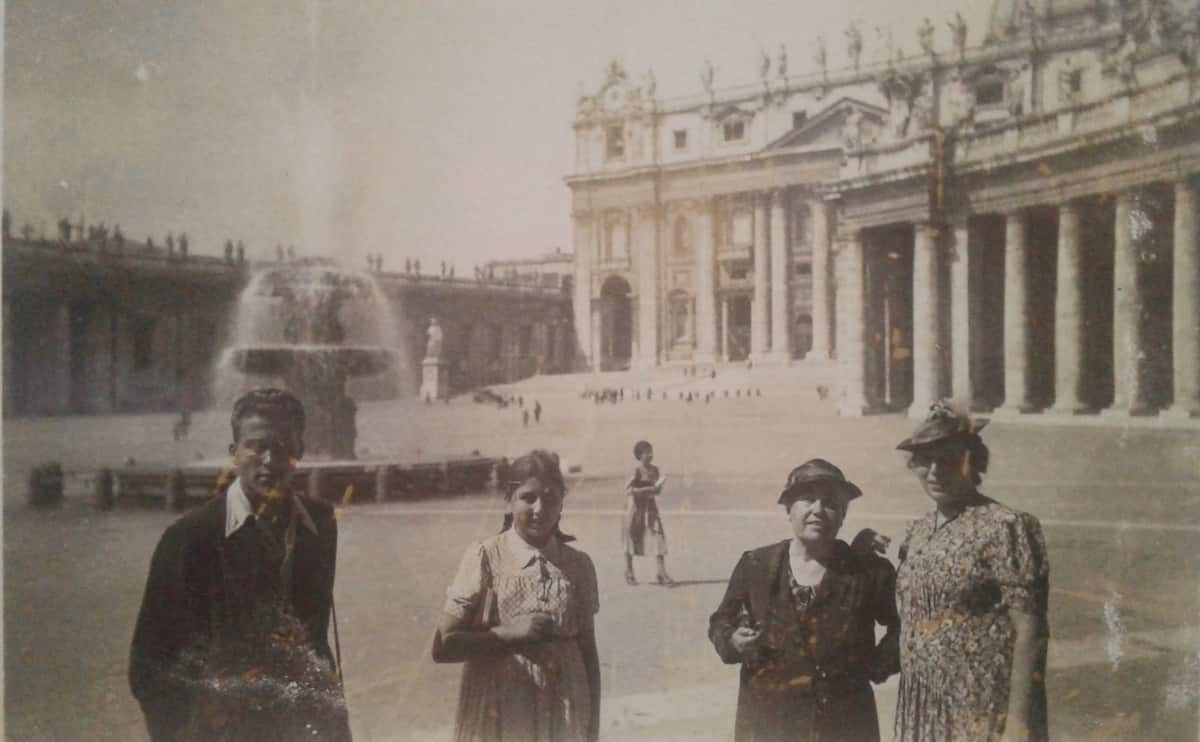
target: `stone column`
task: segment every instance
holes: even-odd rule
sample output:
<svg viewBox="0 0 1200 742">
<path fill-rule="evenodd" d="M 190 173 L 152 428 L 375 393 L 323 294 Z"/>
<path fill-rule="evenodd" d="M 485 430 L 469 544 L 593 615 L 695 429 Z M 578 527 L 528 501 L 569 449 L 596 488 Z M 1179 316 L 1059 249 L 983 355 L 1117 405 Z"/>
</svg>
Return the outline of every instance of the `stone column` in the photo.
<svg viewBox="0 0 1200 742">
<path fill-rule="evenodd" d="M 639 228 L 636 241 L 639 301 L 638 299 L 638 330 L 637 337 L 639 353 L 634 365 L 640 368 L 654 368 L 658 363 L 658 276 L 657 263 L 660 208 L 652 203 L 637 210 Z"/>
<path fill-rule="evenodd" d="M 3 329 L 0 339 L 2 343 L 3 361 L 3 389 L 4 413 L 6 417 L 10 417 L 19 411 L 17 407 L 18 401 L 17 391 L 15 354 L 13 304 L 11 300 L 7 297 L 2 300 L 2 319 Z"/>
<path fill-rule="evenodd" d="M 769 195 L 762 193 L 756 197 L 754 220 L 754 295 L 752 301 L 751 334 L 751 358 L 756 361 L 764 358 L 767 352 L 770 336 L 769 321 L 770 299 L 769 295 L 771 270 L 770 255 L 768 248 L 769 232 Z"/>
<path fill-rule="evenodd" d="M 1144 351 L 1141 324 L 1143 301 L 1138 280 L 1138 237 L 1134 232 L 1134 220 L 1145 218 L 1137 202 L 1137 194 L 1132 191 L 1117 195 L 1115 212 L 1114 267 L 1113 283 L 1114 291 L 1114 340 L 1113 345 L 1114 401 L 1106 413 L 1120 415 L 1135 415 L 1149 413 L 1149 406 L 1145 397 L 1145 384 L 1143 356 Z"/>
<path fill-rule="evenodd" d="M 1026 243 L 1028 216 L 1023 210 L 1015 210 L 1006 214 L 1005 276 L 1003 320 L 1004 324 L 1004 402 L 998 413 L 1026 413 L 1032 411 L 1030 400 L 1027 374 L 1029 346 Z"/>
<path fill-rule="evenodd" d="M 696 349 L 694 360 L 700 363 L 713 363 L 716 359 L 716 323 L 713 227 L 713 203 L 711 197 L 700 201 L 697 212 L 695 241 L 696 249 L 697 288 L 696 305 Z"/>
<path fill-rule="evenodd" d="M 720 329 L 719 356 L 722 361 L 728 361 L 730 358 L 730 353 L 729 342 L 730 338 L 729 319 L 729 297 L 723 295 L 720 299 L 720 318 L 721 316 Z"/>
<path fill-rule="evenodd" d="M 910 417 L 924 420 L 931 405 L 942 396 L 943 366 L 939 342 L 941 315 L 940 311 L 941 289 L 939 278 L 940 258 L 939 239 L 939 226 L 929 223 L 914 224 L 913 280 L 913 399 L 908 412 Z"/>
<path fill-rule="evenodd" d="M 592 340 L 591 295 L 593 250 L 595 243 L 592 233 L 592 227 L 594 220 L 590 211 L 577 211 L 573 213 L 574 229 L 574 271 L 573 304 L 574 324 L 578 346 L 576 350 L 579 367 L 586 369 L 593 369 Z"/>
<path fill-rule="evenodd" d="M 839 404 L 839 415 L 855 417 L 861 416 L 868 411 L 865 387 L 865 349 L 866 333 L 864 303 L 864 251 L 862 233 L 859 229 L 846 228 L 840 237 L 837 258 L 838 283 L 837 300 L 837 341 L 839 374 L 841 386 Z"/>
<path fill-rule="evenodd" d="M 965 214 L 950 226 L 952 245 L 950 260 L 952 384 L 952 396 L 969 409 L 974 405 L 973 365 L 978 355 L 978 333 L 980 302 L 978 279 L 980 268 L 979 245 L 972 244 L 968 218 Z"/>
<path fill-rule="evenodd" d="M 811 202 L 809 208 L 813 226 L 812 265 L 812 347 L 806 356 L 806 360 L 821 361 L 828 360 L 831 356 L 832 322 L 829 257 L 830 253 L 829 208 L 825 202 L 819 199 Z"/>
<path fill-rule="evenodd" d="M 908 417 L 923 420 L 929 413 L 929 406 L 942 397 L 944 366 L 942 362 L 941 342 L 942 314 L 941 310 L 942 286 L 939 278 L 941 266 L 941 228 L 928 222 L 913 224 L 912 272 L 912 404 L 908 409 Z"/>
<path fill-rule="evenodd" d="M 594 371 L 601 371 L 603 358 L 602 342 L 603 334 L 603 318 L 602 308 L 598 302 L 590 302 L 588 310 L 590 319 L 590 346 L 589 357 L 591 361 L 590 370 Z"/>
<path fill-rule="evenodd" d="M 1076 201 L 1067 201 L 1059 206 L 1055 316 L 1055 401 L 1051 412 L 1069 415 L 1087 411 L 1081 398 L 1082 364 L 1084 356 L 1084 317 L 1082 309 L 1082 264 L 1080 235 L 1081 223 L 1081 204 Z"/>
<path fill-rule="evenodd" d="M 771 359 L 779 363 L 789 363 L 791 358 L 791 331 L 789 289 L 791 267 L 788 252 L 786 220 L 787 216 L 787 192 L 781 188 L 770 192 L 769 222 L 770 226 L 771 282 Z"/>
<path fill-rule="evenodd" d="M 1173 254 L 1173 341 L 1173 404 L 1166 414 L 1172 417 L 1200 417 L 1200 240 L 1197 233 L 1197 222 L 1200 202 L 1195 181 L 1187 176 L 1175 184 Z"/>
</svg>

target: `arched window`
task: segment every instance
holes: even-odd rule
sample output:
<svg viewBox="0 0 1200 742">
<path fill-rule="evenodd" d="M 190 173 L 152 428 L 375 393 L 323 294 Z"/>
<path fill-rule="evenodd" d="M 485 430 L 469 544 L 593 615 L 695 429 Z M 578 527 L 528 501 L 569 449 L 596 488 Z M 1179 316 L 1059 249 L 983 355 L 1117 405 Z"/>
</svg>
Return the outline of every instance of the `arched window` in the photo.
<svg viewBox="0 0 1200 742">
<path fill-rule="evenodd" d="M 690 298 L 686 292 L 681 290 L 673 290 L 668 297 L 669 322 L 670 330 L 670 339 L 673 344 L 688 343 L 691 339 Z"/>
<path fill-rule="evenodd" d="M 803 357 L 811 350 L 813 341 L 813 325 L 811 316 L 808 314 L 801 314 L 797 316 L 796 321 L 793 327 L 792 348 L 797 357 Z"/>
</svg>

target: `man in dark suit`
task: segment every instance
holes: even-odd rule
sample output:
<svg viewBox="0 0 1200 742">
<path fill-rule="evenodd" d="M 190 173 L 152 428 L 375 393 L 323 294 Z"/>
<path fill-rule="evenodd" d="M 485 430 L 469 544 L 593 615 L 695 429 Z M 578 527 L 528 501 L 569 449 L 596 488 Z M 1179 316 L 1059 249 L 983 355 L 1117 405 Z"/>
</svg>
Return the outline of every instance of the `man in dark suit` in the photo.
<svg viewBox="0 0 1200 742">
<path fill-rule="evenodd" d="M 217 739 L 230 741 L 350 740 L 350 731 L 342 686 L 327 639 L 336 563 L 337 527 L 330 505 L 290 491 L 297 460 L 303 455 L 304 410 L 300 402 L 285 390 L 263 389 L 250 392 L 236 402 L 231 419 L 233 439 L 230 449 L 236 476 L 225 491 L 173 523 L 162 536 L 153 556 L 131 648 L 129 677 L 131 688 L 142 707 L 150 735 L 155 742 Z"/>
<path fill-rule="evenodd" d="M 895 601 L 895 571 L 889 562 L 874 553 L 873 532 L 860 533 L 853 548 L 836 538 L 851 501 L 862 493 L 834 464 L 816 458 L 793 469 L 778 502 L 786 507 L 794 538 L 745 552 L 734 570 L 722 602 L 710 618 L 709 637 L 723 662 L 742 665 L 734 737 L 737 742 L 878 742 L 880 735 L 871 682 L 881 682 L 898 670 L 899 621 Z M 887 635 L 876 645 L 875 624 L 887 627 Z"/>
</svg>

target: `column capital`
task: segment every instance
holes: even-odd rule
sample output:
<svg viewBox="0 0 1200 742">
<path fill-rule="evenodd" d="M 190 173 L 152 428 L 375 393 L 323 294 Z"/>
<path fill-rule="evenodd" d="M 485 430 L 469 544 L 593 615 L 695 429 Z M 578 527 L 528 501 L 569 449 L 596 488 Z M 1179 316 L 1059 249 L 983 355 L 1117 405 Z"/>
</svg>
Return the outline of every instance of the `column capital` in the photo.
<svg viewBox="0 0 1200 742">
<path fill-rule="evenodd" d="M 1064 195 L 1052 201 L 1052 204 L 1060 208 L 1068 206 L 1073 207 L 1079 207 L 1087 200 L 1088 196 L 1074 196 Z"/>
<path fill-rule="evenodd" d="M 783 205 L 786 201 L 789 189 L 783 186 L 766 188 L 762 192 L 772 205 Z"/>
<path fill-rule="evenodd" d="M 571 216 L 572 220 L 580 224 L 588 224 L 594 217 L 594 212 L 590 209 L 572 209 Z"/>
<path fill-rule="evenodd" d="M 949 213 L 944 215 L 942 221 L 949 229 L 964 229 L 968 227 L 970 218 L 972 214 L 966 211 Z"/>
<path fill-rule="evenodd" d="M 921 219 L 912 222 L 915 236 L 922 232 L 926 233 L 929 237 L 936 239 L 950 224 L 940 219 Z"/>
<path fill-rule="evenodd" d="M 863 226 L 856 224 L 844 224 L 838 225 L 835 240 L 837 242 L 858 242 L 862 240 Z"/>
<path fill-rule="evenodd" d="M 640 219 L 659 219 L 665 216 L 667 210 L 666 204 L 653 202 L 639 204 L 634 207 L 635 215 Z"/>
<path fill-rule="evenodd" d="M 711 215 L 714 213 L 716 206 L 716 200 L 715 196 L 704 196 L 700 197 L 693 197 L 681 199 L 666 204 L 666 207 L 672 210 L 698 214 Z"/>
</svg>

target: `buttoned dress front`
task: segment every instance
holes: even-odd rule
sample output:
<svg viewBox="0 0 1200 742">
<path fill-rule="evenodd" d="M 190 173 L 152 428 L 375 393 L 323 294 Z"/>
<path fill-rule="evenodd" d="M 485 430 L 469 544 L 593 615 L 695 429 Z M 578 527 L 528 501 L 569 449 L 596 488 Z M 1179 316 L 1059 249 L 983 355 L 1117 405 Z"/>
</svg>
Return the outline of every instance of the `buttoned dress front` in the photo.
<svg viewBox="0 0 1200 742">
<path fill-rule="evenodd" d="M 591 693 L 579 637 L 590 628 L 599 603 L 595 570 L 590 557 L 553 537 L 542 550 L 532 547 L 511 529 L 469 547 L 447 592 L 446 613 L 477 623 L 489 588 L 495 595 L 496 622 L 508 622 L 520 616 L 541 612 L 552 616 L 552 640 L 522 645 L 502 654 L 468 659 L 463 669 L 455 732 L 456 742 L 586 742 L 591 711 Z"/>
</svg>

